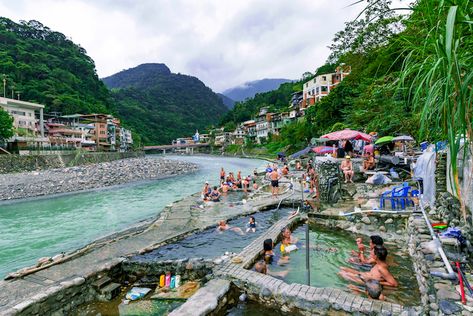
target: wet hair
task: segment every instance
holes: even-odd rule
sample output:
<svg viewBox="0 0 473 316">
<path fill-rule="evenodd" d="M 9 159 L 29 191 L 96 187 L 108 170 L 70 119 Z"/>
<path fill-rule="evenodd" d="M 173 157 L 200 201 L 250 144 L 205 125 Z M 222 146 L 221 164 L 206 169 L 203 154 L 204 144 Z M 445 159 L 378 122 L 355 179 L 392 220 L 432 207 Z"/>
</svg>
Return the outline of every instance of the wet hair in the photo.
<svg viewBox="0 0 473 316">
<path fill-rule="evenodd" d="M 371 236 L 370 237 L 371 241 L 374 245 L 381 246 L 385 243 L 384 242 L 382 238 L 383 237 L 381 237 L 377 235 L 373 235 Z"/>
<path fill-rule="evenodd" d="M 253 219 L 251 220 L 255 221 L 255 217 L 254 216 L 250 216 L 250 220 Z"/>
<path fill-rule="evenodd" d="M 379 299 L 379 298 L 381 295 L 383 289 L 382 286 L 378 280 L 367 280 L 365 284 L 367 293 L 368 293 L 368 296 L 373 299 Z"/>
<path fill-rule="evenodd" d="M 217 190 L 217 186 L 214 186 L 213 189 L 216 190 Z"/>
<path fill-rule="evenodd" d="M 273 243 L 272 239 L 265 239 L 263 243 L 263 247 L 264 251 L 271 251 L 273 248 Z"/>
<path fill-rule="evenodd" d="M 379 260 L 384 262 L 385 261 L 388 254 L 388 253 L 387 249 L 383 246 L 376 246 L 374 249 L 374 253 L 375 255 Z"/>
<path fill-rule="evenodd" d="M 262 260 L 263 261 L 258 261 L 255 265 L 255 271 L 261 273 L 265 274 L 267 273 L 267 269 L 266 262 Z"/>
</svg>

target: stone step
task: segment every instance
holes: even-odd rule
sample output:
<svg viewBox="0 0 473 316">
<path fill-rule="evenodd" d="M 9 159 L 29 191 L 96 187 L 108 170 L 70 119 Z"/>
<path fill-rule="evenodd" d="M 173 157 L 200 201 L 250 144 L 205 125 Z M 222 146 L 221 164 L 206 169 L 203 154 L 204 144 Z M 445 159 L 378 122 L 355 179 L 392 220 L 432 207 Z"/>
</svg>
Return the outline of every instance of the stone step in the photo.
<svg viewBox="0 0 473 316">
<path fill-rule="evenodd" d="M 107 285 L 112 281 L 110 277 L 106 276 L 103 277 L 99 279 L 95 282 L 94 281 L 93 285 L 96 289 L 100 290 Z"/>
<path fill-rule="evenodd" d="M 101 293 L 106 300 L 111 300 L 116 297 L 120 294 L 120 289 L 121 285 L 117 283 L 110 283 L 101 290 Z"/>
</svg>

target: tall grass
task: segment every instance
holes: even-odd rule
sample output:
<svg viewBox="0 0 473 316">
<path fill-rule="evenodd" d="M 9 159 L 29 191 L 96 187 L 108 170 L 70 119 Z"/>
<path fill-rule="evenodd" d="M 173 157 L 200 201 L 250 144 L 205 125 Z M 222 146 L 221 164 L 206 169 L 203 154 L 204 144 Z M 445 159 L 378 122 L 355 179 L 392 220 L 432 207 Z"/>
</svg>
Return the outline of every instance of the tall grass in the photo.
<svg viewBox="0 0 473 316">
<path fill-rule="evenodd" d="M 454 185 L 457 195 L 461 199 L 461 195 L 458 174 L 457 158 L 462 149 L 466 151 L 471 150 L 473 131 L 472 119 L 473 109 L 472 103 L 473 99 L 472 87 L 473 83 L 473 2 L 468 0 L 418 0 L 412 7 L 413 13 L 406 22 L 406 30 L 401 34 L 400 38 L 405 48 L 406 57 L 404 61 L 400 81 L 403 87 L 407 90 L 409 103 L 421 111 L 421 135 L 434 140 L 439 139 L 447 139 L 449 144 Z M 463 215 L 466 220 L 466 210 L 462 204 Z M 466 146 L 462 147 L 462 140 L 466 140 Z"/>
</svg>

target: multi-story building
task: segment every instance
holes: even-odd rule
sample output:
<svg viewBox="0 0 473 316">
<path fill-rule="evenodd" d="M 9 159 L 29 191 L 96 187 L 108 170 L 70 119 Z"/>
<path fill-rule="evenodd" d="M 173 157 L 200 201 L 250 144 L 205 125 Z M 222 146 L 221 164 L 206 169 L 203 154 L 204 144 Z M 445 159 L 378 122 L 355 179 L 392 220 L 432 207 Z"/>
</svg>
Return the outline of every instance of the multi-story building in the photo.
<svg viewBox="0 0 473 316">
<path fill-rule="evenodd" d="M 38 147 L 47 146 L 49 142 L 48 138 L 44 137 L 43 113 L 44 105 L 35 103 L 12 99 L 0 97 L 0 107 L 4 109 L 13 119 L 14 136 L 7 141 L 9 150 L 22 153 L 22 151 L 32 147 Z M 39 119 L 36 118 L 38 113 Z"/>
<path fill-rule="evenodd" d="M 120 136 L 120 151 L 124 152 L 130 150 L 133 144 L 132 134 L 131 130 L 126 129 L 122 127 L 121 126 L 119 130 Z"/>
<path fill-rule="evenodd" d="M 243 127 L 246 132 L 246 137 L 247 141 L 252 142 L 254 142 L 256 138 L 256 121 L 254 120 L 249 120 L 242 123 Z"/>
<path fill-rule="evenodd" d="M 313 105 L 324 97 L 328 95 L 333 88 L 341 82 L 344 78 L 350 74 L 351 68 L 352 67 L 344 65 L 337 67 L 335 73 L 324 74 L 317 76 L 303 84 L 303 97 L 301 107 L 305 108 Z"/>
<path fill-rule="evenodd" d="M 267 139 L 268 138 L 269 130 L 268 113 L 268 108 L 263 106 L 260 110 L 260 111 L 256 120 L 256 139 L 258 143 L 261 143 L 263 139 Z"/>
</svg>

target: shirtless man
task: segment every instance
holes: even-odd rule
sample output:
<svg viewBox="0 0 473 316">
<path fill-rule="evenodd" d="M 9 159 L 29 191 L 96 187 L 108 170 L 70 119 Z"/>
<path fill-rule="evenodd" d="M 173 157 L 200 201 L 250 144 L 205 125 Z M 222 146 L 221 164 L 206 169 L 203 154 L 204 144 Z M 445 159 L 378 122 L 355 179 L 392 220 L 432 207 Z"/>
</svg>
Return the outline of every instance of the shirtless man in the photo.
<svg viewBox="0 0 473 316">
<path fill-rule="evenodd" d="M 288 175 L 289 173 L 289 169 L 286 163 L 285 163 L 282 169 L 282 174 L 284 175 Z"/>
<path fill-rule="evenodd" d="M 345 178 L 345 183 L 351 182 L 352 183 L 353 183 L 353 179 L 352 181 L 354 174 L 353 165 L 351 161 L 351 157 L 350 156 L 346 156 L 344 162 L 343 160 L 339 168 L 343 171 Z"/>
<path fill-rule="evenodd" d="M 371 170 L 375 168 L 375 160 L 371 152 L 367 152 L 367 155 L 364 161 L 363 162 L 363 168 L 366 172 L 366 170 Z"/>
<path fill-rule="evenodd" d="M 220 173 L 220 183 L 223 183 L 225 180 L 225 175 L 226 175 L 223 167 L 222 166 Z"/>
<path fill-rule="evenodd" d="M 222 220 L 218 222 L 218 225 L 216 230 L 219 232 L 223 232 L 229 230 L 233 231 L 241 235 L 244 235 L 244 232 L 238 227 L 232 227 L 225 221 L 227 220 Z"/>
<path fill-rule="evenodd" d="M 278 193 L 278 191 L 280 175 L 279 175 L 277 167 L 275 167 L 270 174 L 271 185 L 272 189 L 272 195 L 273 197 L 277 197 Z"/>
<path fill-rule="evenodd" d="M 202 198 L 204 201 L 209 199 L 209 195 L 210 195 L 212 189 L 211 188 L 208 181 L 206 181 L 204 186 L 202 190 Z"/>
<path fill-rule="evenodd" d="M 368 280 L 377 280 L 382 286 L 386 286 L 397 287 L 398 283 L 393 276 L 389 271 L 388 266 L 386 262 L 386 258 L 388 253 L 386 248 L 383 246 L 376 246 L 374 249 L 374 253 L 376 262 L 372 269 L 368 272 L 360 272 L 356 270 L 350 268 L 342 267 L 339 275 L 348 280 L 356 283 L 363 284 Z"/>
</svg>

